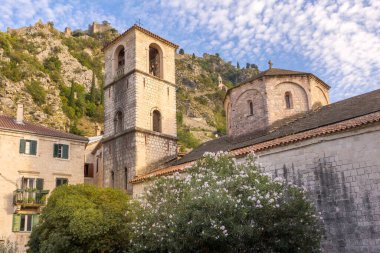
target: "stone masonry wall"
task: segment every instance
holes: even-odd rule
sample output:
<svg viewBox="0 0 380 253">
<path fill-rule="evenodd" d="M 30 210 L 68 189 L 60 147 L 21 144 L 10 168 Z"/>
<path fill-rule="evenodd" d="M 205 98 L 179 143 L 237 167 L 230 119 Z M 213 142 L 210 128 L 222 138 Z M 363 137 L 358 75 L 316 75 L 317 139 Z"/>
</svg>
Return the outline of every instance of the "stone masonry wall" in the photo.
<svg viewBox="0 0 380 253">
<path fill-rule="evenodd" d="M 265 83 L 267 95 L 267 105 L 269 124 L 271 124 L 276 121 L 299 113 L 307 111 L 311 108 L 309 103 L 310 99 L 309 78 L 306 76 L 282 76 L 280 77 L 265 77 Z M 292 99 L 293 103 L 292 102 L 293 106 L 290 110 L 286 108 L 285 99 L 285 92 L 291 92 Z"/>
<path fill-rule="evenodd" d="M 326 137 L 321 137 L 295 144 L 258 153 L 260 162 L 265 170 L 275 176 L 279 176 L 298 185 L 306 187 L 319 212 L 322 213 L 326 231 L 322 246 L 325 253 L 371 253 L 380 252 L 380 124 L 353 132 L 337 134 Z"/>
<path fill-rule="evenodd" d="M 103 166 L 104 170 L 103 177 L 104 187 L 112 187 L 126 190 L 130 193 L 132 193 L 132 186 L 127 184 L 127 179 L 130 180 L 134 177 L 135 173 L 136 159 L 136 140 L 135 133 L 131 131 L 131 133 L 120 136 L 110 141 L 105 142 L 103 145 Z M 114 179 L 112 183 L 112 171 L 114 174 Z M 127 169 L 127 178 L 125 172 Z"/>
<path fill-rule="evenodd" d="M 137 133 L 137 155 L 136 176 L 144 174 L 158 168 L 160 164 L 162 164 L 176 158 L 177 150 L 177 144 L 175 139 L 170 139 L 155 133 Z"/>
</svg>

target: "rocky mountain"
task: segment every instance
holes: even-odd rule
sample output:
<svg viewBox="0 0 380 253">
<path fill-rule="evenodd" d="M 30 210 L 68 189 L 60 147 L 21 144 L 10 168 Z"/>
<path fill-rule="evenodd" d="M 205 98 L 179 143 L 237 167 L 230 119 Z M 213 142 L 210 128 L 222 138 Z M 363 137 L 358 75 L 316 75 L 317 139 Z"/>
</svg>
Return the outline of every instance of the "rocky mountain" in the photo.
<svg viewBox="0 0 380 253">
<path fill-rule="evenodd" d="M 35 25 L 18 29 L 10 29 L 6 32 L 0 32 L 0 114 L 15 115 L 17 103 L 24 103 L 25 118 L 30 121 L 35 122 L 58 129 L 82 135 L 94 135 L 94 125 L 103 123 L 103 81 L 104 77 L 102 45 L 119 34 L 113 29 L 95 33 L 87 31 L 74 31 L 73 33 L 68 29 L 63 32 L 56 30 L 53 23 L 43 24 L 40 20 Z M 255 64 L 247 64 L 245 68 L 236 68 L 231 63 L 226 62 L 217 55 L 204 54 L 202 58 L 186 53 L 181 49 L 176 57 L 177 107 L 178 134 L 180 143 L 183 149 L 193 148 L 204 141 L 225 133 L 225 117 L 223 109 L 223 101 L 226 87 L 230 87 L 259 72 Z"/>
</svg>

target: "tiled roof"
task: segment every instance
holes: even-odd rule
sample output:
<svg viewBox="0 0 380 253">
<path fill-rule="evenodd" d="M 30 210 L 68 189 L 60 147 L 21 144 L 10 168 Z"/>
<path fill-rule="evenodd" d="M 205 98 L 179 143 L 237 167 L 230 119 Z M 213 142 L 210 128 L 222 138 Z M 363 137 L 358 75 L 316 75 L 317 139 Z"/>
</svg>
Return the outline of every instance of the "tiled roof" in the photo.
<svg viewBox="0 0 380 253">
<path fill-rule="evenodd" d="M 229 89 L 227 93 L 228 94 L 234 89 L 241 86 L 251 82 L 257 79 L 267 76 L 282 76 L 301 75 L 306 75 L 314 77 L 316 79 L 324 85 L 325 85 L 329 90 L 330 86 L 316 76 L 311 73 L 283 69 L 275 68 L 270 68 L 270 69 L 263 71 L 239 84 Z"/>
<path fill-rule="evenodd" d="M 182 158 L 177 161 L 175 165 L 159 171 L 154 172 L 159 175 L 168 174 L 181 170 L 185 167 L 181 164 L 188 164 L 200 158 L 206 152 L 228 151 L 237 156 L 246 154 L 253 151 L 259 151 L 279 146 L 287 145 L 292 143 L 316 137 L 335 133 L 377 122 L 380 122 L 380 89 L 375 91 L 340 101 L 323 107 L 316 111 L 311 111 L 306 113 L 300 117 L 276 129 L 269 129 L 265 132 L 256 133 L 237 139 L 232 140 L 225 136 L 205 143 Z M 149 177 L 152 176 L 148 174 L 135 179 L 131 182 L 137 182 L 145 180 L 145 176 Z"/>
<path fill-rule="evenodd" d="M 69 133 L 63 132 L 50 128 L 39 125 L 32 124 L 28 122 L 25 121 L 21 124 L 16 123 L 15 119 L 11 117 L 3 115 L 0 115 L 0 129 L 15 131 L 41 135 L 54 137 L 66 139 L 76 140 L 84 142 L 86 142 L 89 140 L 87 138 Z"/>
</svg>

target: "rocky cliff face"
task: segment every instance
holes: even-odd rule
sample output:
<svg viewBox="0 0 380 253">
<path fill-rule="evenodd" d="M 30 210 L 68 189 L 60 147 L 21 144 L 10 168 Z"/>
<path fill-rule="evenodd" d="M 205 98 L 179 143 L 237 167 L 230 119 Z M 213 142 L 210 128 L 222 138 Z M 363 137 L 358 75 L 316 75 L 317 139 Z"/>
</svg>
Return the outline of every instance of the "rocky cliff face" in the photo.
<svg viewBox="0 0 380 253">
<path fill-rule="evenodd" d="M 105 41 L 112 39 L 118 33 L 113 29 L 105 33 L 88 35 L 84 32 L 66 34 L 55 29 L 51 23 L 45 24 L 39 22 L 32 26 L 19 29 L 10 29 L 6 32 L 0 32 L 0 113 L 14 116 L 17 103 L 23 103 L 27 120 L 63 130 L 85 135 L 94 135 L 94 123 L 102 123 L 103 119 L 102 90 L 104 76 L 103 71 L 103 56 L 101 49 Z M 224 86 L 230 87 L 257 73 L 257 68 L 236 69 L 233 65 L 222 60 L 219 56 L 205 54 L 201 57 L 184 53 L 176 55 L 177 95 L 177 110 L 178 132 L 180 143 L 185 148 L 191 148 L 208 139 L 212 138 L 225 132 L 225 120 L 223 108 L 223 100 L 226 91 L 217 87 L 221 79 Z"/>
</svg>

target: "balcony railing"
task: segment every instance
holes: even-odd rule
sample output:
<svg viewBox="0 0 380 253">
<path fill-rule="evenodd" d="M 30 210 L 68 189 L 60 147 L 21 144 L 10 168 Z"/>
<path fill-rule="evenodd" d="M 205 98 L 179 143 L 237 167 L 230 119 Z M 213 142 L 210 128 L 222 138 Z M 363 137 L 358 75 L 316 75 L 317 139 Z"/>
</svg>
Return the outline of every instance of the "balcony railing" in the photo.
<svg viewBox="0 0 380 253">
<path fill-rule="evenodd" d="M 41 206 L 46 205 L 46 199 L 47 195 L 49 192 L 49 190 L 26 189 L 25 189 L 18 189 L 14 191 L 13 196 L 14 205 L 23 206 L 28 206 L 32 207 L 34 206 L 38 207 Z"/>
<path fill-rule="evenodd" d="M 117 69 L 115 74 L 114 77 L 114 81 L 115 81 L 121 78 L 124 74 L 124 67 L 121 67 Z"/>
</svg>

